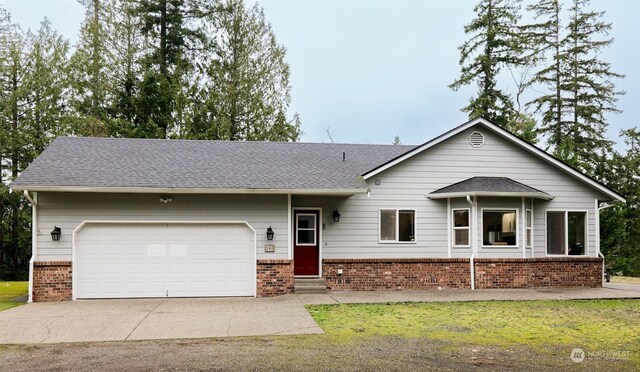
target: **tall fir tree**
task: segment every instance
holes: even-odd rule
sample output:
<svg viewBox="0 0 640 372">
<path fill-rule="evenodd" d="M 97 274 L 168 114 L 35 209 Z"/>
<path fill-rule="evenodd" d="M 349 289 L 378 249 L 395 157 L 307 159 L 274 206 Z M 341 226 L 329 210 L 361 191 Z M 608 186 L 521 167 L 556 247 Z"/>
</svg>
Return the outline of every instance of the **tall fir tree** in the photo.
<svg viewBox="0 0 640 372">
<path fill-rule="evenodd" d="M 72 77 L 70 83 L 73 94 L 71 104 L 74 110 L 75 117 L 72 124 L 76 134 L 88 136 L 109 136 L 109 123 L 108 110 L 114 98 L 114 76 L 112 76 L 112 68 L 114 61 L 109 41 L 110 36 L 113 30 L 110 23 L 113 16 L 112 0 L 78 0 L 85 8 L 85 18 L 80 31 L 80 37 L 71 60 Z"/>
<path fill-rule="evenodd" d="M 223 8 L 217 15 L 219 31 L 210 46 L 214 52 L 207 70 L 210 81 L 204 92 L 207 104 L 199 110 L 189 134 L 191 138 L 199 138 L 233 140 L 242 140 L 297 141 L 300 136 L 300 121 L 297 114 L 292 115 L 288 112 L 291 101 L 290 93 L 289 66 L 285 60 L 286 49 L 278 43 L 261 7 L 257 4 L 247 8 L 242 0 L 231 0 L 224 3 Z"/>
<path fill-rule="evenodd" d="M 525 57 L 531 65 L 541 66 L 533 75 L 528 85 L 538 84 L 548 91 L 532 100 L 527 106 L 534 106 L 536 112 L 541 114 L 539 132 L 547 137 L 548 142 L 552 144 L 562 143 L 566 130 L 564 123 L 565 111 L 563 97 L 563 74 L 566 68 L 566 56 L 562 47 L 561 8 L 560 0 L 541 0 L 527 6 L 527 10 L 533 14 L 533 19 L 538 22 L 521 26 L 520 31 L 524 39 L 529 41 L 525 44 Z"/>
<path fill-rule="evenodd" d="M 600 59 L 602 49 L 611 45 L 614 39 L 608 37 L 612 25 L 601 21 L 605 13 L 589 10 L 591 0 L 573 0 L 573 5 L 571 9 L 566 40 L 567 72 L 563 88 L 566 92 L 566 105 L 571 113 L 567 120 L 567 141 L 571 142 L 575 155 L 579 160 L 581 170 L 601 180 L 606 176 L 597 173 L 598 165 L 606 161 L 611 151 L 612 142 L 605 137 L 608 124 L 605 114 L 621 112 L 616 106 L 617 97 L 625 92 L 617 90 L 613 80 L 624 76 L 612 71 L 611 64 Z"/>
<path fill-rule="evenodd" d="M 478 86 L 477 96 L 471 98 L 469 104 L 462 109 L 471 118 L 482 116 L 507 129 L 511 129 L 514 113 L 512 98 L 502 89 L 498 88 L 498 75 L 505 66 L 518 65 L 522 63 L 520 56 L 520 42 L 517 30 L 519 0 L 481 0 L 474 9 L 477 17 L 464 27 L 465 33 L 472 36 L 459 48 L 461 71 L 460 77 L 449 86 L 452 90 L 457 90 L 462 87 L 474 83 Z"/>
<path fill-rule="evenodd" d="M 176 113 L 182 86 L 189 79 L 185 79 L 193 67 L 193 56 L 190 51 L 200 49 L 206 37 L 201 29 L 189 21 L 199 14 L 199 3 L 195 1 L 173 0 L 140 0 L 134 10 L 134 14 L 140 17 L 142 33 L 147 41 L 147 47 L 146 54 L 143 59 L 143 75 L 140 83 L 137 102 L 138 110 L 138 116 L 139 136 L 168 138 L 171 134 L 180 129 L 179 117 Z"/>
</svg>

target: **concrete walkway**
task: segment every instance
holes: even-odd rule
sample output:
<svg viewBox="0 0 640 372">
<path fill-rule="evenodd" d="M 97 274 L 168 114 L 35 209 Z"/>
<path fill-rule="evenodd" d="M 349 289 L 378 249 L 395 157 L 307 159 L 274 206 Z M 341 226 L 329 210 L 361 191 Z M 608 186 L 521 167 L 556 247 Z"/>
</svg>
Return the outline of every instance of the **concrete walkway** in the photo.
<svg viewBox="0 0 640 372">
<path fill-rule="evenodd" d="M 489 289 L 470 291 L 472 290 L 442 290 L 408 291 L 358 292 L 333 292 L 326 294 L 306 294 L 298 296 L 303 303 L 308 305 L 319 304 L 362 303 L 413 302 L 441 302 L 464 301 L 480 301 L 503 300 L 514 301 L 537 300 L 603 299 L 640 298 L 640 285 L 605 283 L 604 288 L 562 288 L 540 289 Z"/>
<path fill-rule="evenodd" d="M 36 303 L 24 305 L 0 312 L 0 344 L 14 344 L 133 340 L 278 335 L 323 333 L 303 306 L 309 304 L 469 301 L 504 300 L 546 300 L 640 298 L 640 285 L 614 284 L 607 283 L 604 288 L 580 288 L 524 290 L 510 289 L 488 290 L 453 290 L 358 292 L 337 292 L 315 295 L 289 295 L 271 298 L 136 299 L 124 300 L 89 300 L 54 303 Z"/>
<path fill-rule="evenodd" d="M 296 296 L 291 295 L 273 298 L 217 298 L 94 300 L 73 301 L 54 303 L 31 303 L 0 312 L 0 343 L 45 343 L 190 338 L 298 334 L 323 333 Z"/>
</svg>

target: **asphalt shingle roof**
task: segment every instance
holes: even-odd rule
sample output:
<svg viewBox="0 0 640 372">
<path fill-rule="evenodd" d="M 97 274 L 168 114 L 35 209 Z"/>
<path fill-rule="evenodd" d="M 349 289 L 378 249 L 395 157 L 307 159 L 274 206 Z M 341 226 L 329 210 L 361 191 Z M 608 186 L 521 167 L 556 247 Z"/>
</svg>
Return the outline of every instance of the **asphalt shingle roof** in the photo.
<svg viewBox="0 0 640 372">
<path fill-rule="evenodd" d="M 12 188 L 42 187 L 159 188 L 236 189 L 353 189 L 366 188 L 366 184 L 360 175 L 414 148 L 414 146 L 306 143 L 205 141 L 59 137 L 12 183 Z"/>
<path fill-rule="evenodd" d="M 446 186 L 431 193 L 432 194 L 457 193 L 472 192 L 499 192 L 522 193 L 545 193 L 542 191 L 534 188 L 506 177 L 474 177 Z"/>
</svg>

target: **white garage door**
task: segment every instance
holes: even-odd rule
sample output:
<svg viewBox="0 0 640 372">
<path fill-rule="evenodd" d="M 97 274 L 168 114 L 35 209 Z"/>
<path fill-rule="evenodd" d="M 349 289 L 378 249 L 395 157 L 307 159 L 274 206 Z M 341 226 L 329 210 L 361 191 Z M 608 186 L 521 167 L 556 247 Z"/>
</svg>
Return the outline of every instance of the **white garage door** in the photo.
<svg viewBox="0 0 640 372">
<path fill-rule="evenodd" d="M 245 223 L 223 224 L 159 224 L 155 223 L 133 224 L 108 224 L 88 223 L 76 235 L 74 282 L 76 298 L 115 298 L 170 297 L 237 296 L 253 296 L 255 285 L 255 250 L 254 233 Z"/>
</svg>

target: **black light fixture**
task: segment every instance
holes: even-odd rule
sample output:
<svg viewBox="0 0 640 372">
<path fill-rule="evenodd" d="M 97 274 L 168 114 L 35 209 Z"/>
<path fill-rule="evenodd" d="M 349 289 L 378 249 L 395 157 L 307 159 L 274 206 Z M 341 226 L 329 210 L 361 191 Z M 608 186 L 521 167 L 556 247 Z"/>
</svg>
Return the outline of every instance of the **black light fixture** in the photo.
<svg viewBox="0 0 640 372">
<path fill-rule="evenodd" d="M 337 223 L 338 222 L 340 221 L 340 214 L 337 209 L 334 209 L 333 214 L 333 221 Z"/>
<path fill-rule="evenodd" d="M 271 226 L 267 229 L 266 236 L 269 241 L 273 240 L 274 236 L 274 232 Z"/>
<path fill-rule="evenodd" d="M 61 232 L 61 228 L 55 226 L 53 230 L 51 232 L 51 236 L 53 241 L 58 241 L 60 240 Z"/>
</svg>

